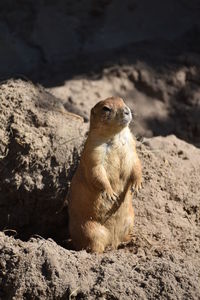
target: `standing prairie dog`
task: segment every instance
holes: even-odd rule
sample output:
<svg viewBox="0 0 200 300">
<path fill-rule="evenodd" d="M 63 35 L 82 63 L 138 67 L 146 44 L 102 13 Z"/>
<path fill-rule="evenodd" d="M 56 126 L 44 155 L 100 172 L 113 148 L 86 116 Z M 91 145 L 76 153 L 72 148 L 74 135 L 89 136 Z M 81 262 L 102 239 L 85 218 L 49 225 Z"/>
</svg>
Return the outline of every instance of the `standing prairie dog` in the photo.
<svg viewBox="0 0 200 300">
<path fill-rule="evenodd" d="M 137 192 L 141 185 L 142 179 L 141 164 L 136 152 L 136 148 L 135 141 L 128 126 L 132 118 L 131 112 L 122 99 L 112 97 L 98 103 L 91 109 L 90 126 L 88 135 L 81 158 L 80 163 L 72 180 L 71 185 L 69 199 L 69 229 L 73 245 L 77 250 L 86 249 L 92 252 L 102 253 L 108 245 L 116 249 L 121 242 L 129 241 L 133 229 L 134 221 L 134 212 L 132 204 L 132 186 Z"/>
</svg>

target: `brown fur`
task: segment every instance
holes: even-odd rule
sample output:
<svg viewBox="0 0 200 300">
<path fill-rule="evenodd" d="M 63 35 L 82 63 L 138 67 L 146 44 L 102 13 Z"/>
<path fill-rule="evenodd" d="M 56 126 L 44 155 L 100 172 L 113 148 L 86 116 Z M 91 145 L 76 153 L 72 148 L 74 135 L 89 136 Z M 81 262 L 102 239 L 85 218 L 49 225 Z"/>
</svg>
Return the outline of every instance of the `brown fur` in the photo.
<svg viewBox="0 0 200 300">
<path fill-rule="evenodd" d="M 91 111 L 90 128 L 88 136 L 81 158 L 80 164 L 72 180 L 70 192 L 69 205 L 69 225 L 72 242 L 76 249 L 87 249 L 91 251 L 100 253 L 104 251 L 107 246 L 117 248 L 120 243 L 129 240 L 133 229 L 134 217 L 134 212 L 132 204 L 132 195 L 131 188 L 138 190 L 141 186 L 142 176 L 140 160 L 137 155 L 136 150 L 135 141 L 128 127 L 132 117 L 130 111 L 121 98 L 109 98 L 96 104 Z"/>
</svg>

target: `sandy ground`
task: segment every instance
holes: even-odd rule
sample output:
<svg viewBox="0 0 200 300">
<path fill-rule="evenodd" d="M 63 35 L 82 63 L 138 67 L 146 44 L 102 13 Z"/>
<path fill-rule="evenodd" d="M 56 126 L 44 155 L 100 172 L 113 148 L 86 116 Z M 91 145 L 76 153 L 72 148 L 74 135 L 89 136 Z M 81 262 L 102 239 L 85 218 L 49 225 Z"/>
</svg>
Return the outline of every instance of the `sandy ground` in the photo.
<svg viewBox="0 0 200 300">
<path fill-rule="evenodd" d="M 200 175 L 200 149 L 174 136 L 145 138 L 145 132 L 154 135 L 152 129 L 147 130 L 146 119 L 138 125 L 131 124 L 142 138 L 138 141 L 137 148 L 143 167 L 144 187 L 138 196 L 134 195 L 133 200 L 135 211 L 135 230 L 131 243 L 122 246 L 116 251 L 109 251 L 101 255 L 90 254 L 84 251 L 71 251 L 67 240 L 68 236 L 67 223 L 67 205 L 62 209 L 71 179 L 75 170 L 88 126 L 89 106 L 109 93 L 120 93 L 119 86 L 123 80 L 125 91 L 136 93 L 133 101 L 132 95 L 126 99 L 130 106 L 135 103 L 139 106 L 138 98 L 141 93 L 133 84 L 133 80 L 124 73 L 122 77 L 108 74 L 99 81 L 77 80 L 67 83 L 60 89 L 56 88 L 51 91 L 59 98 L 55 98 L 41 87 L 35 86 L 29 82 L 11 80 L 0 85 L 1 104 L 0 109 L 1 128 L 0 191 L 0 225 L 2 231 L 0 235 L 0 299 L 182 299 L 199 299 L 200 261 L 199 247 L 200 241 L 200 191 L 199 187 Z M 154 116 L 157 101 L 164 109 L 158 112 L 167 118 L 169 111 L 165 109 L 168 100 L 156 100 L 153 109 L 144 95 L 145 112 Z M 67 113 L 66 107 L 72 111 L 80 109 L 85 120 Z M 190 138 L 195 140 L 200 137 L 191 135 Z"/>
</svg>

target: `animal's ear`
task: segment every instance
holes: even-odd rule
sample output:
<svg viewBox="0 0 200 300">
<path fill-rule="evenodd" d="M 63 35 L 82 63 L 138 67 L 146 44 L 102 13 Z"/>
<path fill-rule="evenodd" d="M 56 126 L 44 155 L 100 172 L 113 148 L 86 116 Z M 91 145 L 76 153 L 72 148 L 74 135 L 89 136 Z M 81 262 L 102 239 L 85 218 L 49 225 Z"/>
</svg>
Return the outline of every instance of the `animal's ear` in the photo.
<svg viewBox="0 0 200 300">
<path fill-rule="evenodd" d="M 99 109 L 101 106 L 103 101 L 101 101 L 97 103 L 96 104 L 91 110 L 91 116 L 93 116 L 97 114 Z"/>
<path fill-rule="evenodd" d="M 90 122 L 94 122 L 93 121 L 95 118 L 96 113 L 95 108 L 96 107 L 93 107 L 90 112 Z"/>
<path fill-rule="evenodd" d="M 91 115 L 94 115 L 95 113 L 95 108 L 94 106 L 91 110 Z"/>
<path fill-rule="evenodd" d="M 95 115 L 98 108 L 97 108 L 99 104 L 98 102 L 91 110 L 91 116 Z"/>
</svg>

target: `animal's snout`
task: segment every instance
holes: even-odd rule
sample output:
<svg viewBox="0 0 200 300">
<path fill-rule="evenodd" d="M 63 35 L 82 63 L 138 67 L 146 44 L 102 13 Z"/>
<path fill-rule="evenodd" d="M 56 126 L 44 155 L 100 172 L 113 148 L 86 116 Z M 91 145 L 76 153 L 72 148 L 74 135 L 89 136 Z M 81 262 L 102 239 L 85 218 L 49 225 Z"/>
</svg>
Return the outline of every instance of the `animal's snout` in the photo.
<svg viewBox="0 0 200 300">
<path fill-rule="evenodd" d="M 126 106 L 123 110 L 123 114 L 126 116 L 130 114 L 130 109 L 127 107 Z"/>
<path fill-rule="evenodd" d="M 122 108 L 119 115 L 120 117 L 120 123 L 126 125 L 132 120 L 132 117 L 130 109 L 126 106 L 124 108 L 123 106 L 123 110 Z"/>
</svg>

